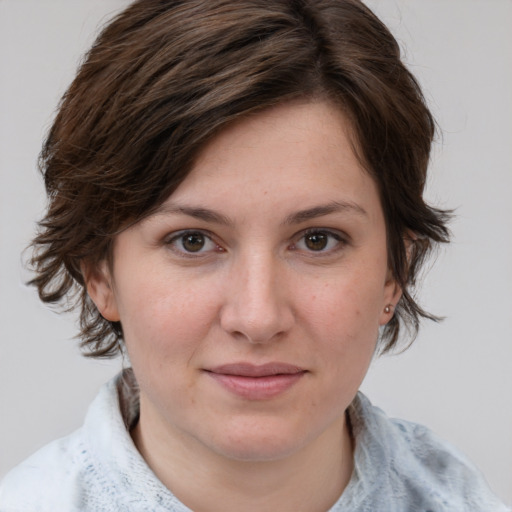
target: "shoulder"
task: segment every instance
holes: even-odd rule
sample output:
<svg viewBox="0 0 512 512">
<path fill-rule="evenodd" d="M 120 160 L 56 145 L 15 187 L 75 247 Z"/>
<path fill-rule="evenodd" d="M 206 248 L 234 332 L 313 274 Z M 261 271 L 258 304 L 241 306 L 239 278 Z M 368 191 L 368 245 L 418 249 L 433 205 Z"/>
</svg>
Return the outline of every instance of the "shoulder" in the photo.
<svg viewBox="0 0 512 512">
<path fill-rule="evenodd" d="M 475 512 L 508 510 L 492 493 L 482 475 L 470 461 L 452 445 L 441 439 L 425 426 L 403 420 L 390 418 L 380 409 L 372 405 L 365 396 L 359 393 L 349 413 L 355 424 L 354 429 L 356 440 L 356 463 L 364 479 L 367 474 L 371 479 L 378 477 L 381 482 L 380 492 L 384 491 L 394 505 L 402 503 L 402 507 L 394 510 L 429 510 L 445 511 L 470 510 Z M 379 474 L 370 475 L 377 470 Z"/>
<path fill-rule="evenodd" d="M 55 441 L 44 447 L 11 471 L 0 484 L 0 512 L 112 512 L 120 510 L 143 512 L 183 511 L 187 510 L 163 485 L 150 470 L 133 443 L 129 430 L 138 414 L 138 393 L 130 371 L 125 371 L 102 387 L 88 410 L 83 427 L 69 436 Z"/>
<path fill-rule="evenodd" d="M 42 512 L 61 510 L 73 511 L 78 510 L 80 481 L 85 470 L 83 462 L 84 453 L 82 435 L 83 431 L 79 430 L 69 436 L 55 441 L 42 448 L 8 473 L 0 484 L 0 511 L 5 512 L 19 512 L 23 511 Z"/>
<path fill-rule="evenodd" d="M 115 380 L 104 385 L 88 410 L 85 423 L 81 428 L 68 436 L 49 443 L 9 472 L 0 484 L 0 512 L 49 512 L 62 511 L 71 512 L 87 510 L 105 510 L 105 507 L 89 506 L 92 502 L 96 506 L 101 498 L 103 488 L 110 489 L 102 476 L 104 472 L 98 453 L 106 453 L 107 449 L 97 447 L 98 440 L 106 438 L 104 445 L 109 445 L 109 437 L 113 430 L 109 419 L 119 408 L 116 404 Z"/>
</svg>

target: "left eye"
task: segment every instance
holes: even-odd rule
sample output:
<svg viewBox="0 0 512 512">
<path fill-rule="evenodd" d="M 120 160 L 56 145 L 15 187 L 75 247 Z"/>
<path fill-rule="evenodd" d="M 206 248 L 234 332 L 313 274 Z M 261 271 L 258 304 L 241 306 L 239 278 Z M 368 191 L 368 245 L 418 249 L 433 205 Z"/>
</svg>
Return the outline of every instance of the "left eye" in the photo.
<svg viewBox="0 0 512 512">
<path fill-rule="evenodd" d="M 299 241 L 294 246 L 294 248 L 310 252 L 327 252 L 336 248 L 342 241 L 341 237 L 333 232 L 318 230 L 316 231 L 311 231 L 303 234 Z"/>
<path fill-rule="evenodd" d="M 188 231 L 179 233 L 172 237 L 167 243 L 169 245 L 178 252 L 192 254 L 202 253 L 216 250 L 218 247 L 209 236 L 199 231 Z"/>
</svg>

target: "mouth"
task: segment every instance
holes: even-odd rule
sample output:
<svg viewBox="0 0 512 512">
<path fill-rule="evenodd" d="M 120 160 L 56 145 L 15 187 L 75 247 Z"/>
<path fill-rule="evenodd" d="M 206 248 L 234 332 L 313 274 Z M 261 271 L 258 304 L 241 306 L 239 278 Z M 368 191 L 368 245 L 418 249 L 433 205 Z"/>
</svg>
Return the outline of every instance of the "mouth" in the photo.
<svg viewBox="0 0 512 512">
<path fill-rule="evenodd" d="M 307 371 L 297 366 L 279 362 L 274 362 L 262 365 L 255 365 L 248 363 L 238 363 L 222 365 L 209 369 L 205 370 L 206 374 L 219 384 L 222 388 L 230 393 L 247 400 L 264 400 L 273 398 L 284 393 L 300 381 Z"/>
<path fill-rule="evenodd" d="M 292 375 L 303 372 L 305 371 L 301 368 L 290 364 L 275 362 L 262 365 L 255 365 L 248 363 L 237 363 L 221 365 L 206 371 L 217 374 L 229 375 L 247 377 L 264 377 L 278 375 Z"/>
</svg>

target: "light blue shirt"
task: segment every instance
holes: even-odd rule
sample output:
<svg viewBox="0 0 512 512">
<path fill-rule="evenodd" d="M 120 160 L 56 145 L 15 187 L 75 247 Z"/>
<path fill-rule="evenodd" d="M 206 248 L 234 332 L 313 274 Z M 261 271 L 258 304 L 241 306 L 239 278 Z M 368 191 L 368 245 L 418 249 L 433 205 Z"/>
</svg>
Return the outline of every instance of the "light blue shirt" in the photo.
<svg viewBox="0 0 512 512">
<path fill-rule="evenodd" d="M 124 371 L 124 378 L 118 376 L 103 387 L 89 409 L 83 427 L 67 437 L 53 442 L 40 450 L 9 473 L 0 486 L 0 512 L 191 512 L 153 474 L 133 444 L 129 430 L 138 417 L 138 393 L 131 371 Z M 359 392 L 348 411 L 356 443 L 354 473 L 343 494 L 329 512 L 503 512 L 510 510 L 494 496 L 477 470 L 451 446 L 437 438 L 427 428 L 408 422 L 389 418 Z"/>
</svg>

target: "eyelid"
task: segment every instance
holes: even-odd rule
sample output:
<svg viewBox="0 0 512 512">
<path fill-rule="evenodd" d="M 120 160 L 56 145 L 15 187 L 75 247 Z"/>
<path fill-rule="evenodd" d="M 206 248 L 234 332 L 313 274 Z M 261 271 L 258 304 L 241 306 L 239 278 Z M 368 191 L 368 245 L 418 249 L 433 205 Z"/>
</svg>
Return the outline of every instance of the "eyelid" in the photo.
<svg viewBox="0 0 512 512">
<path fill-rule="evenodd" d="M 345 232 L 331 228 L 315 227 L 302 230 L 293 236 L 291 242 L 288 246 L 289 250 L 300 252 L 310 257 L 324 257 L 332 255 L 341 250 L 350 243 L 350 237 Z M 222 244 L 218 242 L 217 237 L 208 230 L 200 228 L 187 228 L 171 232 L 163 238 L 164 245 L 169 246 L 173 253 L 180 257 L 193 259 L 196 258 L 202 258 L 226 251 Z M 196 233 L 200 234 L 216 247 L 195 252 L 191 252 L 177 248 L 175 242 L 188 234 L 193 234 Z M 297 247 L 297 244 L 308 235 L 321 233 L 326 235 L 336 241 L 335 247 L 316 251 L 311 249 Z"/>
<path fill-rule="evenodd" d="M 174 231 L 166 236 L 163 241 L 165 245 L 170 247 L 172 251 L 182 257 L 193 258 L 205 257 L 213 252 L 224 252 L 224 248 L 216 241 L 214 236 L 209 230 L 188 228 L 183 230 Z M 194 233 L 200 234 L 203 236 L 215 245 L 215 249 L 211 250 L 192 252 L 177 249 L 173 243 L 188 234 L 196 234 Z"/>
<path fill-rule="evenodd" d="M 350 240 L 348 235 L 341 231 L 330 228 L 314 227 L 316 228 L 308 228 L 300 232 L 293 237 L 292 248 L 294 250 L 301 250 L 309 256 L 320 257 L 334 254 L 345 246 L 348 245 Z M 298 242 L 304 239 L 307 235 L 321 233 L 333 238 L 338 242 L 335 247 L 330 249 L 317 251 L 305 249 L 298 249 L 296 246 Z"/>
</svg>

